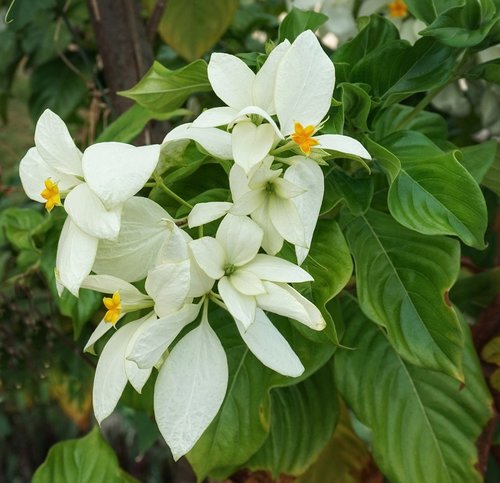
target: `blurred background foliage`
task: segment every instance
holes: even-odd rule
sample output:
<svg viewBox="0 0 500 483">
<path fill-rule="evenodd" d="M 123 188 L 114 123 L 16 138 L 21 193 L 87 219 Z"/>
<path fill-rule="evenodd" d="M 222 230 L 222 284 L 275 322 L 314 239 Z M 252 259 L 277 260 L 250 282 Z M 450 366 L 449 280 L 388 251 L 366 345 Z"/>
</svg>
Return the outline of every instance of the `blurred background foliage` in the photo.
<svg viewBox="0 0 500 483">
<path fill-rule="evenodd" d="M 13 2 L 0 0 L 0 311 L 0 482 L 28 482 L 55 442 L 86 435 L 94 424 L 91 406 L 91 389 L 96 359 L 82 353 L 84 343 L 102 314 L 100 297 L 84 289 L 79 300 L 66 292 L 61 299 L 56 294 L 53 270 L 57 241 L 64 215 L 57 210 L 47 218 L 41 206 L 28 200 L 22 192 L 17 172 L 19 160 L 33 143 L 34 123 L 46 107 L 64 118 L 80 147 L 121 134 L 127 142 L 138 136 L 141 141 L 160 142 L 172 123 L 188 120 L 205 108 L 218 103 L 213 93 L 186 94 L 168 106 L 162 106 L 163 115 L 132 103 L 138 92 L 133 88 L 150 68 L 160 76 L 200 58 L 208 59 L 212 49 L 240 55 L 250 65 L 259 64 L 259 53 L 265 53 L 266 40 L 278 38 L 279 21 L 293 2 L 274 0 L 114 0 L 17 0 Z M 182 482 L 196 481 L 186 461 L 174 464 L 150 417 L 153 380 L 145 388 L 146 398 L 140 399 L 131 390 L 122 400 L 120 409 L 104 422 L 103 432 L 117 455 L 119 465 L 128 475 L 120 473 L 119 481 Z M 482 347 L 498 333 L 498 305 L 491 305 L 500 285 L 499 258 L 497 239 L 500 225 L 497 208 L 500 171 L 498 150 L 495 165 L 487 174 L 485 194 L 490 213 L 489 248 L 482 252 L 465 248 L 463 255 L 463 277 L 455 286 L 450 296 L 469 316 L 483 320 L 487 330 L 478 336 Z M 454 84 L 434 100 L 432 109 L 446 115 L 451 140 L 460 147 L 500 134 L 498 117 L 500 98 L 497 85 L 486 88 L 483 80 L 468 79 L 467 89 Z M 345 411 L 335 437 L 343 436 L 342 443 L 361 473 L 356 481 L 383 481 L 362 440 L 355 434 Z M 272 481 L 268 475 L 241 472 L 233 476 L 234 481 Z M 320 30 L 327 48 L 334 49 L 328 24 Z M 106 443 L 90 433 L 88 442 L 97 447 Z M 492 368 L 499 364 L 489 352 L 483 358 Z M 492 483 L 499 474 L 495 461 L 491 461 Z M 316 481 L 313 469 L 299 481 Z M 329 460 L 329 445 L 317 464 Z M 111 123 L 126 111 L 122 126 Z M 416 105 L 420 98 L 414 95 L 407 103 Z M 143 132 L 144 120 L 151 120 Z M 115 93 L 128 90 L 125 97 Z M 195 66 L 188 75 L 197 75 Z M 343 30 L 337 37 L 349 36 Z M 324 14 L 333 15 L 324 6 Z"/>
</svg>

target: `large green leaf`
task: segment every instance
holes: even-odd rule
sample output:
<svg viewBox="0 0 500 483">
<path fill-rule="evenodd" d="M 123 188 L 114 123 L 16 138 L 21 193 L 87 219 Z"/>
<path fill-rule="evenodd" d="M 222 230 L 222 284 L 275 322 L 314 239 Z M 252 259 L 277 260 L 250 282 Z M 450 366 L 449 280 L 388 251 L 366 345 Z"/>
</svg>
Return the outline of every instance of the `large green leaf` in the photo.
<svg viewBox="0 0 500 483">
<path fill-rule="evenodd" d="M 451 482 L 482 482 L 482 477 L 476 467 L 478 460 L 476 444 L 487 422 L 492 416 L 491 397 L 486 387 L 466 322 L 462 324 L 466 339 L 463 353 L 465 384 L 437 372 L 416 367 L 406 362 L 395 352 L 383 330 L 367 320 L 354 302 L 350 301 L 345 308 L 350 322 L 346 332 L 346 342 L 357 350 L 338 352 L 335 358 L 335 373 L 338 389 L 360 421 L 371 429 L 371 442 L 375 459 L 385 476 L 393 483 Z"/>
<path fill-rule="evenodd" d="M 128 90 L 120 92 L 121 95 L 132 99 L 145 108 L 155 112 L 167 113 L 181 106 L 190 95 L 197 92 L 206 92 L 212 90 L 207 75 L 207 63 L 203 60 L 198 60 L 180 69 L 173 71 L 168 69 L 158 62 L 155 61 L 150 69 L 140 81 L 135 86 Z"/>
<path fill-rule="evenodd" d="M 496 152 L 495 159 L 493 163 L 488 171 L 482 180 L 482 184 L 500 196 L 500 144 L 496 141 Z"/>
<path fill-rule="evenodd" d="M 238 7 L 238 0 L 188 0 L 169 0 L 163 17 L 159 26 L 159 32 L 167 44 L 188 61 L 198 59 L 209 50 L 220 38 L 229 26 Z"/>
<path fill-rule="evenodd" d="M 362 309 L 369 318 L 386 329 L 389 340 L 397 352 L 408 361 L 416 365 L 443 372 L 459 379 L 463 378 L 461 366 L 463 335 L 455 311 L 444 301 L 444 296 L 458 277 L 460 252 L 458 241 L 443 237 L 428 237 L 407 229 L 397 223 L 388 215 L 371 210 L 365 216 L 356 217 L 343 213 L 341 219 L 351 251 L 355 259 L 357 291 Z"/>
<path fill-rule="evenodd" d="M 98 428 L 94 427 L 92 431 L 83 438 L 64 441 L 56 444 L 51 448 L 45 461 L 38 469 L 34 475 L 31 483 L 49 483 L 70 482 L 87 483 L 104 482 L 108 483 L 136 482 L 130 475 L 126 475 L 119 467 L 117 458 L 113 450 L 101 435 Z"/>
<path fill-rule="evenodd" d="M 374 98 L 380 98 L 386 106 L 396 103 L 414 93 L 426 91 L 445 84 L 449 79 L 455 66 L 455 54 L 454 49 L 442 45 L 439 41 L 429 38 L 421 38 L 412 46 L 405 41 L 391 41 L 370 53 L 355 65 L 351 73 L 351 82 L 368 83 L 372 88 L 372 94 Z M 390 59 L 390 68 L 387 67 L 387 59 Z"/>
<path fill-rule="evenodd" d="M 271 393 L 271 425 L 269 434 L 264 444 L 259 450 L 244 466 L 252 470 L 267 470 L 275 477 L 281 474 L 297 476 L 303 473 L 316 459 L 326 444 L 333 432 L 338 418 L 338 404 L 333 379 L 333 365 L 329 363 L 301 383 L 288 387 L 275 389 Z"/>
<path fill-rule="evenodd" d="M 487 225 L 487 212 L 484 198 L 478 185 L 469 173 L 457 160 L 458 152 L 444 152 L 421 133 L 410 131 L 399 131 L 382 140 L 381 144 L 400 160 L 401 168 L 397 176 L 392 182 L 389 190 L 388 201 L 390 212 L 399 223 L 418 232 L 430 235 L 457 235 L 465 244 L 481 249 L 485 248 L 484 236 Z"/>
<path fill-rule="evenodd" d="M 498 142 L 492 139 L 492 140 L 478 144 L 460 148 L 462 156 L 458 160 L 467 170 L 475 180 L 477 183 L 481 183 L 493 164 L 495 160 L 496 151 Z"/>
<path fill-rule="evenodd" d="M 303 11 L 293 7 L 292 9 L 282 21 L 279 28 L 279 42 L 283 42 L 287 38 L 291 43 L 303 32 L 307 30 L 315 31 L 328 20 L 328 16 L 314 11 Z"/>
<path fill-rule="evenodd" d="M 343 111 L 345 118 L 353 128 L 363 131 L 368 131 L 368 118 L 372 105 L 370 96 L 362 86 L 355 84 L 343 83 L 338 86 L 340 94 L 340 98 L 343 105 Z"/>
<path fill-rule="evenodd" d="M 465 4 L 465 0 L 455 0 L 451 3 L 450 0 L 405 0 L 405 2 L 412 14 L 417 18 L 429 24 L 434 21 L 436 17 L 450 8 L 456 6 L 460 6 Z"/>
<path fill-rule="evenodd" d="M 301 360 L 306 370 L 300 378 L 293 378 L 282 376 L 263 366 L 247 348 L 236 329 L 234 322 L 225 311 L 216 310 L 208 317 L 225 348 L 229 367 L 229 380 L 227 393 L 220 411 L 195 446 L 188 454 L 188 458 L 200 481 L 209 474 L 214 477 L 225 478 L 246 461 L 263 445 L 270 428 L 270 397 L 269 392 L 272 387 L 294 384 L 307 377 L 323 365 L 331 356 L 334 350 L 332 345 L 314 343 L 303 337 L 288 321 L 278 317 L 272 317 L 273 321 L 287 339 Z"/>
</svg>

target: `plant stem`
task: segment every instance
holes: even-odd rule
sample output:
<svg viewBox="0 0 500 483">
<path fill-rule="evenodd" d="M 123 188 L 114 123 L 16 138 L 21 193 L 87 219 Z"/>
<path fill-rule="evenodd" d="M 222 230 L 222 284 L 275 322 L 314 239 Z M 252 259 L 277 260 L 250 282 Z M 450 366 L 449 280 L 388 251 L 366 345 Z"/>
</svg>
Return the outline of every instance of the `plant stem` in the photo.
<svg viewBox="0 0 500 483">
<path fill-rule="evenodd" d="M 191 210 L 193 206 L 167 187 L 160 175 L 154 171 L 153 176 L 156 182 L 156 185 L 160 187 L 165 193 L 173 199 L 175 200 L 182 205 L 185 206 Z"/>
<path fill-rule="evenodd" d="M 282 146 L 270 152 L 270 155 L 274 156 L 275 155 L 290 149 L 295 146 L 296 146 L 296 143 L 293 141 L 289 141 L 289 142 Z"/>
</svg>

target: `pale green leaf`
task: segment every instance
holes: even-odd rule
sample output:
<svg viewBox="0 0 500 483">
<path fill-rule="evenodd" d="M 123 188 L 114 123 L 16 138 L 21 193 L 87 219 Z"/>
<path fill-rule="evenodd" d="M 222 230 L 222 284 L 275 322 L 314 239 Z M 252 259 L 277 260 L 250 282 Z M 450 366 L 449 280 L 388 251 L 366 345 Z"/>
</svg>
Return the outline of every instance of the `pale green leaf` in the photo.
<svg viewBox="0 0 500 483">
<path fill-rule="evenodd" d="M 305 11 L 293 7 L 292 9 L 282 21 L 279 28 L 279 42 L 283 42 L 286 38 L 292 43 L 303 31 L 310 30 L 315 31 L 328 20 L 328 16 L 321 13 L 309 10 Z"/>
<path fill-rule="evenodd" d="M 434 482 L 444 483 L 463 482 L 471 483 L 484 481 L 477 469 L 478 459 L 476 444 L 488 420 L 492 417 L 491 398 L 484 381 L 467 325 L 462 322 L 465 339 L 465 347 L 463 352 L 465 385 L 446 375 L 414 366 L 405 361 L 395 352 L 383 330 L 367 320 L 351 300 L 344 308 L 349 321 L 345 341 L 357 350 L 338 352 L 335 359 L 335 373 L 338 389 L 360 421 L 371 429 L 371 442 L 375 460 L 388 480 L 395 483 L 411 483 Z"/>
<path fill-rule="evenodd" d="M 370 209 L 366 215 L 358 217 L 344 214 L 341 219 L 350 248 L 355 260 L 357 291 L 362 309 L 369 318 L 387 330 L 389 341 L 400 355 L 413 364 L 446 373 L 458 379 L 463 379 L 461 366 L 462 362 L 463 335 L 455 311 L 444 301 L 444 296 L 458 277 L 460 252 L 458 241 L 443 237 L 429 237 L 404 228 L 387 215 Z"/>
</svg>

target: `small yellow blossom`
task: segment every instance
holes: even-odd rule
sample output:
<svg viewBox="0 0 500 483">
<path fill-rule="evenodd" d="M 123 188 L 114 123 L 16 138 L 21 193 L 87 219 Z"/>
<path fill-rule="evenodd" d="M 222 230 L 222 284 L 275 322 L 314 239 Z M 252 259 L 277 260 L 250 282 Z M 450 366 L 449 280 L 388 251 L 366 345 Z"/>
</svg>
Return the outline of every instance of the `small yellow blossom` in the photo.
<svg viewBox="0 0 500 483">
<path fill-rule="evenodd" d="M 44 181 L 45 189 L 41 192 L 41 196 L 46 200 L 45 207 L 49 213 L 56 205 L 60 205 L 61 203 L 60 195 L 57 183 L 54 183 L 49 177 Z"/>
<path fill-rule="evenodd" d="M 309 155 L 312 147 L 319 144 L 317 140 L 312 137 L 315 131 L 315 127 L 311 125 L 304 127 L 299 122 L 295 122 L 295 132 L 291 136 L 292 140 L 297 144 L 298 144 L 301 150 L 304 154 Z"/>
<path fill-rule="evenodd" d="M 408 13 L 408 9 L 406 5 L 403 0 L 394 0 L 394 1 L 388 4 L 389 12 L 390 16 L 396 18 L 401 18 L 405 17 Z"/>
<path fill-rule="evenodd" d="M 120 295 L 117 290 L 111 297 L 104 297 L 103 302 L 105 306 L 108 310 L 104 316 L 104 321 L 110 323 L 115 324 L 119 318 L 121 313 L 122 308 L 121 303 L 121 299 Z"/>
</svg>

